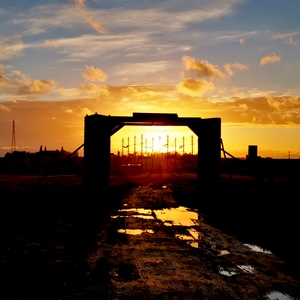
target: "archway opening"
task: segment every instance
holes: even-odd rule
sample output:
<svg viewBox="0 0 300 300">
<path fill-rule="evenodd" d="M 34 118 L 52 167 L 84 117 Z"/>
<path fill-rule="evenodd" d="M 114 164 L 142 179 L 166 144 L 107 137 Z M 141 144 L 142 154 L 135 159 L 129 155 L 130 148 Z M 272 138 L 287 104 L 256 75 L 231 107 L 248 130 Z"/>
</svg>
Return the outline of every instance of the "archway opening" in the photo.
<svg viewBox="0 0 300 300">
<path fill-rule="evenodd" d="M 176 114 L 142 113 L 133 113 L 133 116 L 107 116 L 95 114 L 85 117 L 84 168 L 84 182 L 92 188 L 103 188 L 108 187 L 110 183 L 111 161 L 111 137 L 126 126 L 147 126 L 172 127 L 183 126 L 188 127 L 197 138 L 195 142 L 197 146 L 197 178 L 200 183 L 211 183 L 219 181 L 220 177 L 220 150 L 221 128 L 221 118 L 215 118 L 206 119 L 196 118 L 189 118 L 180 117 Z M 170 140 L 165 143 L 161 140 L 155 144 L 153 140 L 149 141 L 150 147 L 144 138 L 140 141 L 141 145 L 141 159 L 144 159 L 145 153 L 150 154 L 145 148 L 152 147 L 161 147 L 159 154 L 159 158 L 166 153 L 170 154 Z M 128 157 L 131 155 L 128 149 L 131 142 L 123 140 L 121 152 L 123 151 L 122 158 L 124 158 L 124 149 L 126 146 Z M 137 148 L 137 140 L 133 145 L 135 152 Z M 154 166 L 154 158 L 152 154 L 153 168 Z M 141 160 L 141 167 L 145 166 Z M 147 168 L 148 166 L 149 158 L 147 158 Z M 184 146 L 178 144 L 178 148 Z"/>
</svg>

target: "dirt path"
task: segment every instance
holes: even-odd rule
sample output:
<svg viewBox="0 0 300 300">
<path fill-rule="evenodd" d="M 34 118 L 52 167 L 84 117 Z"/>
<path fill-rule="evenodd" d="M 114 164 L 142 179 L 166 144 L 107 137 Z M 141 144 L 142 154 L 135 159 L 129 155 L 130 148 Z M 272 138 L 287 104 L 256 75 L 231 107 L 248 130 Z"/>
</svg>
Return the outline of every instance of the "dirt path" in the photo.
<svg viewBox="0 0 300 300">
<path fill-rule="evenodd" d="M 177 203 L 172 197 L 172 185 L 163 185 L 158 183 L 154 185 L 149 184 L 133 188 L 129 194 L 123 199 L 121 208 L 112 215 L 106 239 L 112 245 L 109 251 L 109 260 L 113 299 L 240 299 L 297 299 L 299 295 L 299 275 L 290 274 L 287 270 L 285 262 L 279 259 L 270 252 L 255 248 L 240 242 L 234 238 L 207 224 L 196 210 L 191 211 L 182 206 L 176 209 Z M 100 254 L 96 252 L 90 255 L 91 262 Z M 103 246 L 103 237 L 99 243 Z"/>
</svg>

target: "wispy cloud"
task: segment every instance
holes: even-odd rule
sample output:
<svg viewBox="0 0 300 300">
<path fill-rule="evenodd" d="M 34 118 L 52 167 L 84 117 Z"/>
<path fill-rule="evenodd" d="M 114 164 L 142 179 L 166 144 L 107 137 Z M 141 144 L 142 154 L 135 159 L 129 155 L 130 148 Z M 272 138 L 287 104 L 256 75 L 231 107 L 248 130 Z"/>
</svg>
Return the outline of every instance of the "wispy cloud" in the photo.
<svg viewBox="0 0 300 300">
<path fill-rule="evenodd" d="M 291 36 L 284 42 L 287 44 L 293 45 L 297 45 L 299 42 L 299 41 L 294 39 L 293 36 Z"/>
<path fill-rule="evenodd" d="M 12 110 L 10 109 L 6 106 L 2 104 L 0 104 L 0 111 L 6 112 L 10 112 Z"/>
<path fill-rule="evenodd" d="M 36 34 L 51 30 L 53 28 L 62 28 L 74 30 L 84 23 L 88 24 L 99 33 L 106 34 L 108 30 L 113 34 L 118 31 L 123 33 L 128 32 L 161 33 L 162 20 L 164 20 L 164 32 L 169 33 L 177 33 L 188 29 L 192 30 L 192 26 L 208 20 L 218 19 L 223 16 L 229 15 L 234 12 L 236 6 L 243 1 L 237 0 L 230 0 L 224 1 L 220 0 L 204 1 L 201 3 L 194 1 L 182 2 L 177 0 L 171 1 L 152 3 L 150 5 L 146 2 L 138 6 L 133 2 L 127 5 L 125 14 L 123 7 L 103 8 L 99 7 L 90 9 L 87 5 L 86 1 L 80 0 L 75 0 L 73 5 L 46 5 L 34 7 L 30 10 L 15 16 L 11 23 L 15 25 L 22 25 L 22 32 L 29 35 Z M 201 4 L 201 9 L 198 8 Z"/>
<path fill-rule="evenodd" d="M 18 56 L 20 56 L 23 54 L 24 46 L 20 35 L 15 35 L 11 36 L 0 36 L 0 50 L 1 48 L 0 55 L 0 61 L 6 61 Z"/>
<path fill-rule="evenodd" d="M 230 64 L 226 64 L 224 65 L 224 69 L 225 69 L 228 76 L 233 76 L 234 74 L 233 69 L 244 70 L 248 69 L 248 66 L 245 65 L 240 63 L 234 63 Z"/>
<path fill-rule="evenodd" d="M 288 33 L 284 34 L 278 33 L 273 36 L 273 39 L 279 39 L 283 40 L 285 44 L 296 45 L 300 42 L 296 39 L 295 38 L 296 35 L 300 34 L 300 32 L 291 32 L 293 33 Z"/>
<path fill-rule="evenodd" d="M 94 14 L 86 10 L 86 5 L 85 0 L 74 0 L 75 6 L 80 9 L 81 9 L 83 13 L 85 16 L 87 23 L 99 33 L 103 34 L 107 33 L 107 29 L 102 26 L 102 24 L 99 19 L 95 19 L 98 18 L 94 16 Z"/>
<path fill-rule="evenodd" d="M 13 18 L 10 23 L 14 25 L 18 25 L 22 26 L 22 34 L 27 35 L 33 35 L 40 34 L 55 28 L 59 28 L 71 30 L 78 28 L 84 24 L 87 24 L 97 31 L 97 32 L 102 34 L 106 33 L 106 29 L 102 25 L 99 14 L 97 12 L 89 11 L 85 6 L 83 1 L 79 1 L 78 4 L 72 5 L 59 5 L 55 4 L 51 5 L 46 5 L 34 7 L 30 10 L 25 13 L 21 13 Z M 83 5 L 79 5 L 80 2 Z"/>
<path fill-rule="evenodd" d="M 74 0 L 74 4 L 78 7 L 80 8 L 84 8 L 85 6 L 85 2 L 87 1 L 83 0 Z"/>
<path fill-rule="evenodd" d="M 280 62 L 281 58 L 281 57 L 277 55 L 274 52 L 270 55 L 268 55 L 262 58 L 261 57 L 260 64 L 262 66 L 268 64 L 279 62 Z"/>
</svg>

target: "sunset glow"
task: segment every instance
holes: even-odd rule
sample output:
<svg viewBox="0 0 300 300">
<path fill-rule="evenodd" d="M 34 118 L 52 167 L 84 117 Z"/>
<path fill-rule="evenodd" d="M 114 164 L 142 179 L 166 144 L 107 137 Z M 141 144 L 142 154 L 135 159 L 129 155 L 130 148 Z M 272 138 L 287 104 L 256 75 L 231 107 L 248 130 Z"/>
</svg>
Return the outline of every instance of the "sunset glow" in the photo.
<svg viewBox="0 0 300 300">
<path fill-rule="evenodd" d="M 33 1 L 2 0 L 0 6 L 0 157 L 11 150 L 12 123 L 15 119 L 17 151 L 37 152 L 41 145 L 53 150 L 62 148 L 72 152 L 84 142 L 84 116 L 96 113 L 104 115 L 132 116 L 132 112 L 177 113 L 179 117 L 222 118 L 222 138 L 227 151 L 238 157 L 245 157 L 250 144 L 258 145 L 259 156 L 268 157 L 300 158 L 300 75 L 299 71 L 300 51 L 300 4 L 298 0 L 282 1 L 219 0 L 203 1 L 186 0 L 140 1 L 54 0 Z M 133 147 L 134 135 L 139 140 L 142 134 L 150 148 L 154 137 L 154 151 L 178 151 L 184 137 L 186 141 L 186 152 L 197 151 L 197 139 L 195 135 L 193 151 L 190 140 L 193 133 L 187 128 L 164 127 L 158 128 L 125 127 L 112 137 L 112 152 L 122 151 L 122 139 L 130 138 Z M 167 135 L 170 139 L 169 150 L 165 148 Z"/>
</svg>

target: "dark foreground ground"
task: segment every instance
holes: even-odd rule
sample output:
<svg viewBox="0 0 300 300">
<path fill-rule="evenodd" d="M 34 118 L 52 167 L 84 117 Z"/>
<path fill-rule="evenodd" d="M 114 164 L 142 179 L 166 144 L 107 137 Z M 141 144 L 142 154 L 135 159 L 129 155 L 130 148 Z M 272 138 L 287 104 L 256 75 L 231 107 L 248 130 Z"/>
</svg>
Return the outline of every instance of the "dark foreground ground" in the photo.
<svg viewBox="0 0 300 300">
<path fill-rule="evenodd" d="M 46 180 L 40 185 L 34 188 L 37 178 L 24 176 L 13 177 L 2 176 L 0 183 L 0 232 L 1 236 L 0 253 L 0 299 L 117 299 L 111 280 L 112 276 L 111 262 L 109 258 L 116 240 L 109 221 L 112 212 L 121 206 L 122 200 L 133 187 L 145 184 L 148 178 L 141 178 L 133 182 L 126 178 L 116 177 L 111 180 L 112 184 L 108 192 L 90 195 L 83 187 L 80 176 L 53 177 Z M 300 266 L 299 251 L 299 183 L 296 179 L 257 181 L 236 177 L 231 180 L 225 179 L 217 186 L 197 186 L 194 177 L 160 177 L 153 184 L 168 184 L 172 191 L 172 195 L 177 204 L 192 208 L 197 208 L 206 222 L 228 234 L 236 237 L 243 242 L 256 245 L 269 250 L 288 263 L 281 266 L 285 272 L 297 280 Z M 101 246 L 101 255 L 93 261 L 88 259 L 89 255 L 98 251 Z M 160 299 L 180 299 L 180 295 L 173 294 Z M 294 296 L 300 297 L 300 288 L 292 291 Z M 162 208 L 168 203 L 158 202 L 155 208 Z M 127 277 L 128 281 L 135 279 Z M 131 273 L 126 270 L 125 274 Z"/>
</svg>

